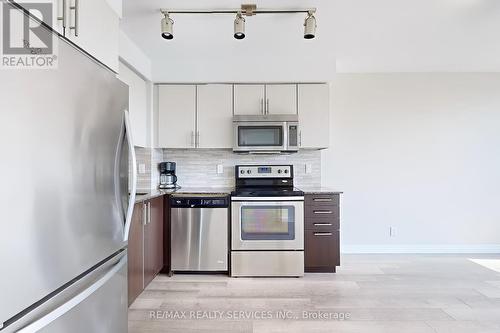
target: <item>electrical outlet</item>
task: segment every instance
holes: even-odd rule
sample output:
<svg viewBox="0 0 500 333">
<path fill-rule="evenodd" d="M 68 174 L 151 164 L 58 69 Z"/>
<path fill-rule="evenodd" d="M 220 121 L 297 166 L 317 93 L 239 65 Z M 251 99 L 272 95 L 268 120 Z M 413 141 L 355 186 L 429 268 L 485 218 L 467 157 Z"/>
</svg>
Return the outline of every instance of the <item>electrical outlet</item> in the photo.
<svg viewBox="0 0 500 333">
<path fill-rule="evenodd" d="M 312 172 L 312 164 L 308 163 L 306 163 L 305 166 L 305 173 L 307 174 L 311 174 Z"/>
<path fill-rule="evenodd" d="M 217 174 L 223 174 L 223 166 L 222 164 L 218 164 L 217 167 Z"/>
<path fill-rule="evenodd" d="M 396 237 L 396 228 L 391 226 L 389 228 L 389 236 L 392 237 Z"/>
<path fill-rule="evenodd" d="M 146 165 L 143 163 L 139 163 L 138 166 L 138 173 L 141 174 L 145 174 L 146 172 Z"/>
</svg>

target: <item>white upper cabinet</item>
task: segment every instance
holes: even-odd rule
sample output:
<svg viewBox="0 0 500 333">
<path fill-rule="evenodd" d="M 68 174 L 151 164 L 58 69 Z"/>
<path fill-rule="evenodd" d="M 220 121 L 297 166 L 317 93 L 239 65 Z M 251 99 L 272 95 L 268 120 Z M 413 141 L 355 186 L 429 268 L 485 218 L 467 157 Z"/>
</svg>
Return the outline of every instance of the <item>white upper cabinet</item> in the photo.
<svg viewBox="0 0 500 333">
<path fill-rule="evenodd" d="M 21 6 L 30 11 L 30 13 L 42 20 L 60 34 L 64 36 L 114 71 L 118 73 L 119 65 L 119 15 L 116 10 L 120 10 L 121 0 L 53 0 L 52 13 L 53 17 L 51 21 L 37 10 L 31 10 L 30 5 L 41 1 L 36 1 L 28 3 L 16 2 Z M 108 1 L 112 2 L 115 8 L 111 7 Z"/>
<path fill-rule="evenodd" d="M 234 115 L 257 115 L 264 114 L 265 94 L 265 85 L 256 85 L 234 84 Z"/>
<path fill-rule="evenodd" d="M 158 147 L 163 148 L 232 148 L 234 139 L 232 115 L 298 114 L 299 122 L 299 144 L 301 148 L 318 149 L 329 147 L 329 84 L 203 84 L 201 85 L 158 85 Z"/>
<path fill-rule="evenodd" d="M 138 75 L 127 66 L 120 62 L 119 69 L 119 74 L 118 78 L 129 86 L 129 111 L 134 145 L 144 147 L 150 147 L 150 138 L 149 113 L 150 105 L 148 101 L 149 95 L 148 82 L 146 81 Z"/>
<path fill-rule="evenodd" d="M 238 84 L 234 84 L 234 115 L 254 115 L 277 114 L 297 114 L 297 88 L 296 84 L 265 84 L 260 85 L 256 84 L 252 85 Z"/>
<path fill-rule="evenodd" d="M 265 109 L 267 114 L 297 114 L 297 84 L 272 84 L 270 85 L 266 85 L 266 102 Z"/>
<path fill-rule="evenodd" d="M 119 17 L 106 1 L 102 0 L 66 0 L 67 6 L 66 12 L 67 18 L 66 37 L 97 59 L 116 72 L 118 72 L 119 66 Z"/>
<path fill-rule="evenodd" d="M 65 31 L 65 26 L 68 24 L 67 19 L 67 12 L 65 12 L 64 4 L 64 0 L 55 0 L 53 3 L 53 17 L 55 17 L 53 29 L 59 33 L 59 34 L 64 35 Z"/>
<path fill-rule="evenodd" d="M 301 148 L 327 148 L 329 144 L 329 88 L 328 84 L 298 84 L 298 106 L 300 138 L 299 143 Z"/>
<path fill-rule="evenodd" d="M 194 148 L 196 139 L 195 127 L 196 107 L 196 85 L 160 85 L 158 88 L 158 144 L 160 148 Z"/>
<path fill-rule="evenodd" d="M 233 113 L 232 102 L 232 86 L 221 84 L 198 85 L 197 98 L 197 147 L 202 148 L 232 148 L 233 136 L 232 117 Z"/>
</svg>

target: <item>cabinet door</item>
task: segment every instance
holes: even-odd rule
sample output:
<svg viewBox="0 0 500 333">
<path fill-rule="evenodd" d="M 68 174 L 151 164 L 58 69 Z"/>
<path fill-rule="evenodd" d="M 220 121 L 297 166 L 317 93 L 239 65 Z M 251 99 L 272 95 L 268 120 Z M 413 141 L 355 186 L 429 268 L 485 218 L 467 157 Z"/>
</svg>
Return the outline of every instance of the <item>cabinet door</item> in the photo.
<svg viewBox="0 0 500 333">
<path fill-rule="evenodd" d="M 65 35 L 66 30 L 65 27 L 68 28 L 68 13 L 67 8 L 64 8 L 63 3 L 64 5 L 64 0 L 55 0 L 53 3 L 53 10 L 54 24 L 53 29 L 62 35 Z M 51 23 L 48 25 L 50 26 L 53 24 Z"/>
<path fill-rule="evenodd" d="M 305 272 L 336 272 L 336 266 L 340 266 L 339 239 L 339 231 L 334 231 L 305 230 L 304 244 Z"/>
<path fill-rule="evenodd" d="M 298 84 L 298 107 L 300 138 L 300 148 L 327 148 L 329 145 L 329 88 L 328 84 Z"/>
<path fill-rule="evenodd" d="M 232 148 L 233 144 L 232 108 L 232 85 L 214 85 L 199 85 L 197 96 L 197 143 L 199 148 Z"/>
<path fill-rule="evenodd" d="M 147 202 L 147 207 L 148 211 L 147 222 L 144 229 L 144 288 L 148 285 L 160 271 L 163 267 L 163 197 L 158 197 Z"/>
<path fill-rule="evenodd" d="M 158 90 L 158 142 L 160 148 L 195 148 L 195 125 L 196 103 L 196 85 L 161 85 Z"/>
<path fill-rule="evenodd" d="M 118 72 L 119 62 L 118 58 L 119 52 L 119 17 L 106 1 L 100 0 L 67 0 L 68 7 L 76 7 L 76 9 L 67 8 L 67 14 L 69 17 L 69 26 L 75 29 L 67 27 L 66 36 L 73 42 L 97 59 L 116 72 Z"/>
<path fill-rule="evenodd" d="M 264 114 L 265 85 L 250 85 L 234 84 L 234 115 L 257 115 Z"/>
<path fill-rule="evenodd" d="M 128 304 L 130 305 L 139 295 L 143 291 L 144 285 L 144 277 L 143 272 L 144 272 L 143 249 L 144 241 L 143 218 L 144 208 L 142 203 L 135 204 L 130 229 L 128 243 Z"/>
<path fill-rule="evenodd" d="M 63 0 L 53 0 L 51 4 L 49 1 L 31 1 L 27 2 L 21 1 L 16 1 L 15 4 L 9 5 L 7 1 L 1 3 L 2 6 L 7 6 L 2 9 L 5 11 L 5 16 L 10 16 L 12 24 L 17 24 L 17 22 L 21 22 L 20 19 L 24 12 L 18 9 L 18 6 L 29 12 L 33 16 L 42 21 L 60 34 L 64 35 L 63 21 L 62 18 L 64 13 Z M 43 4 L 52 5 L 52 18 L 44 12 L 40 12 L 36 7 L 40 2 Z M 38 26 L 38 23 L 33 22 L 30 26 Z M 67 19 L 65 23 L 68 23 Z"/>
<path fill-rule="evenodd" d="M 148 111 L 148 83 L 134 72 L 126 65 L 120 62 L 119 67 L 119 73 L 118 78 L 129 86 L 129 107 L 130 119 L 134 141 L 134 145 L 144 147 L 150 147 L 149 140 Z"/>
<path fill-rule="evenodd" d="M 297 86 L 294 84 L 280 84 L 278 85 L 266 85 L 266 113 L 271 114 L 297 114 Z"/>
</svg>

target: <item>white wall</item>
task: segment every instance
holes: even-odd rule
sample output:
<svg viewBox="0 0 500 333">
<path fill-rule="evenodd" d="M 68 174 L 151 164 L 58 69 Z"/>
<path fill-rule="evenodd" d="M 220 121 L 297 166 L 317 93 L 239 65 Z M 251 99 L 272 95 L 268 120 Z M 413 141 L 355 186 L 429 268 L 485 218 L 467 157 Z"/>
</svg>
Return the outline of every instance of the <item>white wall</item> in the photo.
<svg viewBox="0 0 500 333">
<path fill-rule="evenodd" d="M 150 147 L 151 145 L 149 127 L 150 109 L 149 104 L 148 81 L 145 80 L 123 62 L 119 62 L 119 73 L 118 78 L 129 86 L 129 111 L 133 137 L 135 146 Z"/>
<path fill-rule="evenodd" d="M 120 30 L 119 41 L 119 54 L 121 61 L 126 63 L 145 78 L 148 80 L 151 80 L 152 74 L 152 66 L 151 61 L 147 55 L 129 38 L 127 34 Z"/>
<path fill-rule="evenodd" d="M 338 74 L 332 86 L 331 148 L 323 152 L 322 183 L 344 190 L 341 239 L 344 252 L 478 252 L 500 251 L 500 74 Z M 389 226 L 396 227 L 396 237 L 389 237 Z"/>
</svg>

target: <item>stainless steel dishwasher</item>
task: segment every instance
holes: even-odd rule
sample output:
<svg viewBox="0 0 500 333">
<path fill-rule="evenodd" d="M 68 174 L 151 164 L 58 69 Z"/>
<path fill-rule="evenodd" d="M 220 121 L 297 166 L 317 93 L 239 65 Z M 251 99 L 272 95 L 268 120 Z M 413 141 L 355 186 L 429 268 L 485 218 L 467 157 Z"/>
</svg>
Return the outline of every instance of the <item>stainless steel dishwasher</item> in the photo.
<svg viewBox="0 0 500 333">
<path fill-rule="evenodd" d="M 225 194 L 208 194 L 174 194 L 170 196 L 171 219 L 171 271 L 228 271 L 228 246 L 229 196 Z"/>
</svg>

